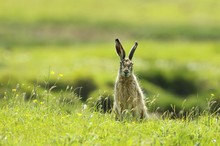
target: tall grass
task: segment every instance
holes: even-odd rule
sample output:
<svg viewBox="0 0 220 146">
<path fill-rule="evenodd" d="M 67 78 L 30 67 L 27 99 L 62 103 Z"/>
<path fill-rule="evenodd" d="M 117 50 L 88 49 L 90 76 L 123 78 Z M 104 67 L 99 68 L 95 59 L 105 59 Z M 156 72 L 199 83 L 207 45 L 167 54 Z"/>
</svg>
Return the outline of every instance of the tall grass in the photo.
<svg viewBox="0 0 220 146">
<path fill-rule="evenodd" d="M 94 111 L 85 105 L 81 103 L 75 98 L 74 102 L 78 106 L 69 106 L 68 103 L 57 101 L 52 92 L 49 98 L 49 103 L 46 96 L 44 96 L 40 99 L 33 99 L 27 102 L 23 101 L 23 95 L 17 91 L 13 90 L 11 92 L 5 93 L 4 99 L 0 101 L 5 103 L 0 106 L 0 144 L 3 145 L 218 145 L 219 141 L 219 134 L 220 127 L 218 115 L 203 111 L 205 112 L 197 117 L 189 113 L 186 118 L 174 120 L 170 119 L 171 114 L 164 114 L 163 119 L 161 117 L 153 118 L 140 122 L 128 119 L 120 122 L 114 120 L 114 114 L 103 114 Z"/>
</svg>

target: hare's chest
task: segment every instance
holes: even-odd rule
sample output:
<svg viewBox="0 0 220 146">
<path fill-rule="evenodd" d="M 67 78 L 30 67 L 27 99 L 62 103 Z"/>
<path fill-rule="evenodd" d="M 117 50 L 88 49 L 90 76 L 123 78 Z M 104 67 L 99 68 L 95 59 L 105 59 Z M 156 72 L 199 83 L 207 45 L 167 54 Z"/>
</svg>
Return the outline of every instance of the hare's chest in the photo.
<svg viewBox="0 0 220 146">
<path fill-rule="evenodd" d="M 136 87 L 134 83 L 129 84 L 123 83 L 119 83 L 117 87 L 115 88 L 118 88 L 117 93 L 118 91 L 117 95 L 121 101 L 125 103 L 133 101 L 134 97 L 135 99 L 137 95 L 137 91 Z"/>
</svg>

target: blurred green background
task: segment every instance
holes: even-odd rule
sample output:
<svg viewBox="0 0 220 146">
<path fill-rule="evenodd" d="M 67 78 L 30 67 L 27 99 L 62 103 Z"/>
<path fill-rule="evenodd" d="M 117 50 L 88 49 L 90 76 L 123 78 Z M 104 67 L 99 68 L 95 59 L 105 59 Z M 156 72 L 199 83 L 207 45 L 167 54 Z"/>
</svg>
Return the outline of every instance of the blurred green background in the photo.
<svg viewBox="0 0 220 146">
<path fill-rule="evenodd" d="M 68 87 L 73 87 L 82 98 L 82 102 L 95 101 L 101 97 L 108 97 L 112 98 L 114 82 L 117 75 L 119 64 L 119 59 L 115 52 L 114 43 L 114 38 L 119 38 L 127 53 L 135 41 L 139 41 L 139 45 L 134 57 L 134 71 L 138 78 L 148 100 L 150 111 L 154 111 L 163 112 L 168 110 L 173 111 L 175 106 L 175 112 L 179 112 L 183 109 L 189 110 L 197 106 L 201 111 L 206 107 L 208 99 L 213 102 L 213 111 L 220 107 L 219 89 L 220 81 L 220 12 L 220 0 L 214 0 L 125 0 L 118 1 L 86 0 L 79 1 L 75 0 L 0 0 L 0 98 L 3 98 L 5 93 L 11 92 L 15 89 L 25 93 L 25 98 L 29 98 L 36 90 L 40 93 L 54 85 L 57 87 L 53 89 L 56 98 L 60 98 L 60 92 L 64 91 Z"/>
</svg>

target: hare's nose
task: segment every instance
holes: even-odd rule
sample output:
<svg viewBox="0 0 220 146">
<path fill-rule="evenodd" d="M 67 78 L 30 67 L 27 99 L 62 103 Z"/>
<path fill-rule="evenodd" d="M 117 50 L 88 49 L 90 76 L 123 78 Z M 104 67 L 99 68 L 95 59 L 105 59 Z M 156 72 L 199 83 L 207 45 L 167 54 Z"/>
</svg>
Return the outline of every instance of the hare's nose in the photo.
<svg viewBox="0 0 220 146">
<path fill-rule="evenodd" d="M 127 70 L 125 70 L 124 73 L 127 74 L 130 72 Z"/>
</svg>

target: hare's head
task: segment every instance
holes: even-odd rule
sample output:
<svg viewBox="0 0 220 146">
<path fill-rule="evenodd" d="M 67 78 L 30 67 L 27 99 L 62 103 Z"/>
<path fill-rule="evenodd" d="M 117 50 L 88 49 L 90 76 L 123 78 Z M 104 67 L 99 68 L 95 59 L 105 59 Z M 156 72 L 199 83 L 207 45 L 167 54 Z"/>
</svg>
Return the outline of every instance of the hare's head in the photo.
<svg viewBox="0 0 220 146">
<path fill-rule="evenodd" d="M 115 41 L 116 45 L 115 44 L 116 50 L 116 51 L 118 55 L 120 58 L 120 75 L 124 77 L 128 77 L 132 74 L 133 64 L 132 60 L 133 56 L 134 53 L 138 45 L 138 44 L 136 41 L 130 52 L 128 58 L 125 58 L 126 55 L 124 50 L 119 40 L 120 39 L 116 39 Z"/>
</svg>

